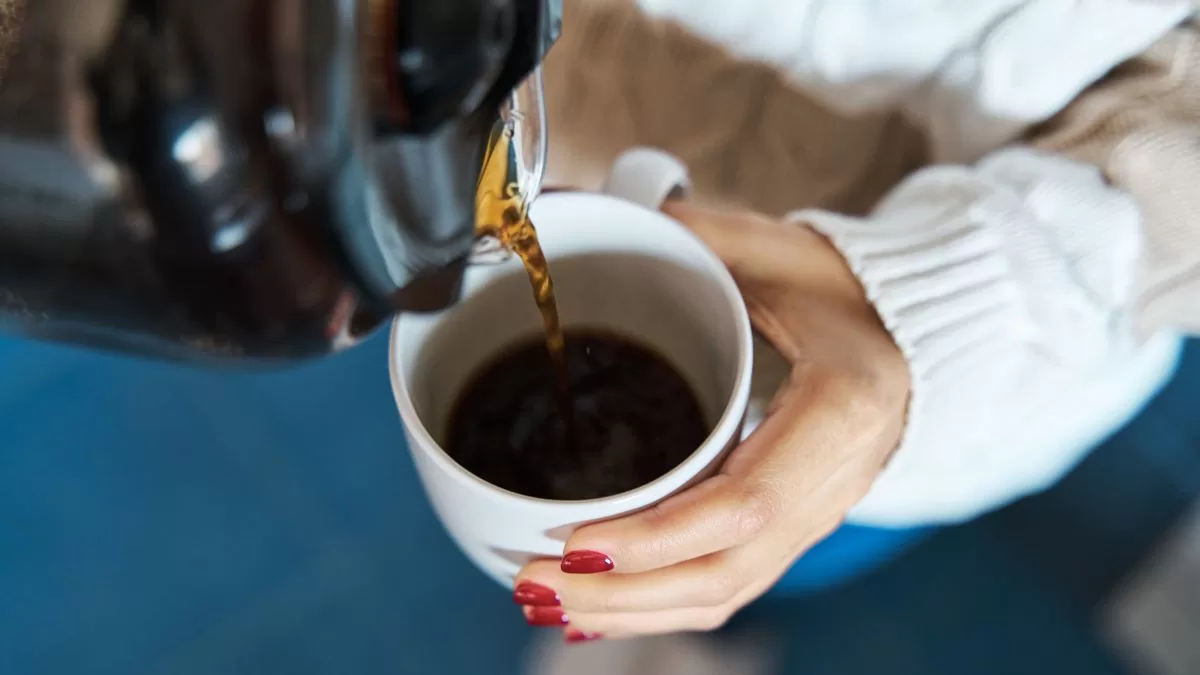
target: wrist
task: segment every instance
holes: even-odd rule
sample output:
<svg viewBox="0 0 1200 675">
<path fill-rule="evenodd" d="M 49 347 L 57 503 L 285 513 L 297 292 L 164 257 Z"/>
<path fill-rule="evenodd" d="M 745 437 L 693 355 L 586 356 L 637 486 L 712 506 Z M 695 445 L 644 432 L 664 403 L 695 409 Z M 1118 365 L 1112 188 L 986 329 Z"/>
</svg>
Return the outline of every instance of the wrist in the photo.
<svg viewBox="0 0 1200 675">
<path fill-rule="evenodd" d="M 857 363 L 852 369 L 864 374 L 881 403 L 903 415 L 907 407 L 911 384 L 911 375 L 908 362 L 870 298 L 866 289 L 846 258 L 830 239 L 806 223 L 796 222 L 796 229 L 805 239 L 801 258 L 794 267 L 797 271 L 795 287 L 807 296 L 819 299 L 813 310 L 823 313 L 823 321 L 842 324 L 844 330 L 836 331 L 851 349 L 844 352 Z"/>
<path fill-rule="evenodd" d="M 804 245 L 797 249 L 801 254 L 801 259 L 795 266 L 796 273 L 795 284 L 805 289 L 841 306 L 846 310 L 883 328 L 883 323 L 868 297 L 867 291 L 844 256 L 828 238 L 806 223 L 796 223 L 796 231 L 804 240 Z"/>
</svg>

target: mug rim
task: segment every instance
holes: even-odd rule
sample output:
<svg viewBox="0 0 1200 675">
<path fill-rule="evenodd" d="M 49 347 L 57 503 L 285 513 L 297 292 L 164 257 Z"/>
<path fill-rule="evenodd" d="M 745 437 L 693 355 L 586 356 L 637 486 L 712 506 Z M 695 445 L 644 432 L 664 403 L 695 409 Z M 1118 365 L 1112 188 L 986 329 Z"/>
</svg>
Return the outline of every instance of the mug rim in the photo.
<svg viewBox="0 0 1200 675">
<path fill-rule="evenodd" d="M 610 208 L 626 209 L 659 227 L 668 227 L 692 242 L 710 270 L 709 276 L 718 283 L 738 323 L 737 368 L 731 393 L 717 421 L 705 439 L 686 458 L 664 474 L 635 488 L 614 495 L 584 500 L 559 500 L 534 497 L 511 491 L 486 481 L 461 466 L 433 437 L 417 412 L 409 388 L 409 382 L 398 366 L 398 349 L 403 313 L 392 321 L 388 344 L 389 378 L 401 422 L 422 448 L 408 442 L 410 453 L 419 452 L 432 460 L 443 472 L 470 489 L 481 491 L 496 499 L 564 511 L 581 510 L 595 511 L 599 507 L 614 507 L 619 510 L 664 484 L 678 481 L 679 485 L 664 494 L 669 495 L 687 484 L 700 471 L 692 468 L 697 462 L 707 466 L 714 454 L 722 452 L 730 442 L 740 442 L 739 432 L 748 408 L 752 377 L 753 333 L 748 311 L 737 285 L 725 264 L 702 240 L 681 223 L 661 212 L 607 194 L 583 191 L 559 191 L 542 194 L 537 201 L 557 201 L 562 199 L 595 200 Z M 679 475 L 691 473 L 680 482 Z"/>
</svg>

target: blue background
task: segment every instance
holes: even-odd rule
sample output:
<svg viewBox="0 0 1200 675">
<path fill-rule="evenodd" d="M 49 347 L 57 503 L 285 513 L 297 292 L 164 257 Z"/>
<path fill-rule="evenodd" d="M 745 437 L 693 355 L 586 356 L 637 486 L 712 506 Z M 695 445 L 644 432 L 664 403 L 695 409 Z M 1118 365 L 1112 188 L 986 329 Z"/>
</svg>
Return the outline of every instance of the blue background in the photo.
<svg viewBox="0 0 1200 675">
<path fill-rule="evenodd" d="M 0 673 L 151 674 L 516 673 L 529 632 L 505 594 L 458 555 L 425 503 L 408 457 L 387 381 L 383 336 L 348 354 L 298 369 L 264 374 L 209 373 L 15 340 L 0 343 Z M 784 669 L 803 673 L 1123 673 L 1093 630 L 1095 609 L 1200 492 L 1200 351 L 1193 344 L 1176 381 L 1139 419 L 1108 442 L 1056 489 L 965 526 L 939 532 L 886 568 L 844 589 L 799 600 L 766 600 L 745 613 L 729 630 L 768 630 L 789 640 Z"/>
</svg>

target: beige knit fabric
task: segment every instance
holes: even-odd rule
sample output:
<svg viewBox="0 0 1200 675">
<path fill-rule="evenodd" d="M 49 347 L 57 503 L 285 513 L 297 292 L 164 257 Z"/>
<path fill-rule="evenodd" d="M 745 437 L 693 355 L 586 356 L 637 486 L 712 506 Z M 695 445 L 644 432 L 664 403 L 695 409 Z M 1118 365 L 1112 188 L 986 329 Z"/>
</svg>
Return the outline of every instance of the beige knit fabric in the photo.
<svg viewBox="0 0 1200 675">
<path fill-rule="evenodd" d="M 1200 26 L 1189 22 L 1171 33 L 1140 56 L 1120 66 L 1078 98 L 1059 115 L 1031 133 L 1029 140 L 1034 146 L 1099 166 L 1111 182 L 1132 194 L 1143 213 L 1146 248 L 1143 255 L 1140 286 L 1140 327 L 1145 333 L 1165 326 L 1200 334 Z"/>
<path fill-rule="evenodd" d="M 886 191 L 924 162 L 926 144 L 922 135 L 897 114 L 881 113 L 852 119 L 834 113 L 792 85 L 768 66 L 744 62 L 675 24 L 648 18 L 627 0 L 573 0 L 565 4 L 564 33 L 545 64 L 551 139 L 548 180 L 583 187 L 598 187 L 608 165 L 622 150 L 642 144 L 668 150 L 688 163 L 700 200 L 746 206 L 779 216 L 796 208 L 816 207 L 854 214 L 865 213 Z"/>
<path fill-rule="evenodd" d="M 767 66 L 746 62 L 675 24 L 646 17 L 628 0 L 576 0 L 566 4 L 566 31 L 545 65 L 551 136 L 549 182 L 586 187 L 598 187 L 606 168 L 621 150 L 641 144 L 666 149 L 683 159 L 693 173 L 699 200 L 754 208 L 772 215 L 812 207 L 852 214 L 864 214 L 890 189 L 928 160 L 925 136 L 897 113 L 878 113 L 852 118 L 830 110 Z M 1170 34 L 1140 57 L 1122 65 L 1072 103 L 1068 109 L 1030 134 L 1028 141 L 1036 147 L 1100 166 L 1113 183 L 1131 192 L 1143 210 L 1149 235 L 1141 286 L 1143 330 L 1166 326 L 1200 332 L 1200 29 L 1189 23 Z"/>
<path fill-rule="evenodd" d="M 0 0 L 0 82 L 2 82 L 10 56 L 16 50 L 21 32 L 21 28 L 23 24 L 24 0 Z"/>
</svg>

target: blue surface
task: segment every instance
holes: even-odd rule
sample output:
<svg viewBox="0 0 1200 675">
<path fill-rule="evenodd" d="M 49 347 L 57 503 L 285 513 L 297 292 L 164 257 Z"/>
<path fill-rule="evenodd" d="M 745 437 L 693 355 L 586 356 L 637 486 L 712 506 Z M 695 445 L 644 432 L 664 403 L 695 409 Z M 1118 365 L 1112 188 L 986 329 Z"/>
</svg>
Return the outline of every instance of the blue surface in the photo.
<svg viewBox="0 0 1200 675">
<path fill-rule="evenodd" d="M 387 382 L 383 343 L 377 340 L 350 355 L 299 370 L 263 375 L 212 374 L 59 348 L 10 342 L 0 344 L 4 388 L 0 395 L 0 509 L 4 522 L 0 535 L 0 673 L 346 673 L 394 672 L 481 672 L 500 659 L 516 664 L 526 631 L 503 593 L 469 566 L 446 538 L 423 498 L 406 452 Z M 452 650 L 470 632 L 477 650 Z M 445 649 L 435 662 L 430 647 Z"/>
<path fill-rule="evenodd" d="M 770 592 L 772 596 L 785 597 L 835 589 L 849 583 L 897 558 L 931 534 L 935 530 L 923 529 L 886 529 L 862 527 L 846 524 L 810 550 L 788 570 Z"/>
<path fill-rule="evenodd" d="M 894 564 L 842 589 L 796 601 L 765 600 L 748 612 L 731 631 L 757 630 L 770 632 L 784 648 L 782 672 L 809 675 L 877 674 L 896 675 L 1064 675 L 1117 675 L 1125 672 L 1093 634 L 1090 617 L 1065 602 L 1052 582 L 1021 558 L 1006 542 L 977 527 L 972 526 L 941 531 Z"/>
<path fill-rule="evenodd" d="M 0 673 L 95 675 L 138 673 L 373 674 L 515 673 L 528 632 L 503 592 L 475 570 L 455 551 L 423 499 L 406 452 L 387 383 L 384 341 L 377 339 L 348 355 L 288 372 L 253 375 L 212 374 L 12 340 L 0 345 Z M 792 640 L 789 664 L 804 673 L 1121 673 L 1090 631 L 1091 611 L 1200 490 L 1200 421 L 1191 415 L 1200 396 L 1200 354 L 1192 349 L 1180 380 L 1143 416 L 1094 455 L 1059 488 L 971 525 L 938 533 L 888 567 L 844 589 L 799 601 L 766 601 L 747 613 L 741 625 L 767 627 Z"/>
<path fill-rule="evenodd" d="M 745 613 L 734 630 L 768 630 L 788 645 L 783 672 L 809 675 L 885 673 L 895 675 L 943 673 L 1053 675 L 1068 673 L 1103 675 L 1128 672 L 1095 633 L 1096 616 L 1116 586 L 1129 576 L 1200 496 L 1200 360 L 1200 343 L 1191 342 L 1177 376 L 1140 416 L 1108 440 L 1054 488 L 963 526 L 939 531 L 891 564 L 842 589 L 797 600 L 771 596 Z"/>
</svg>

